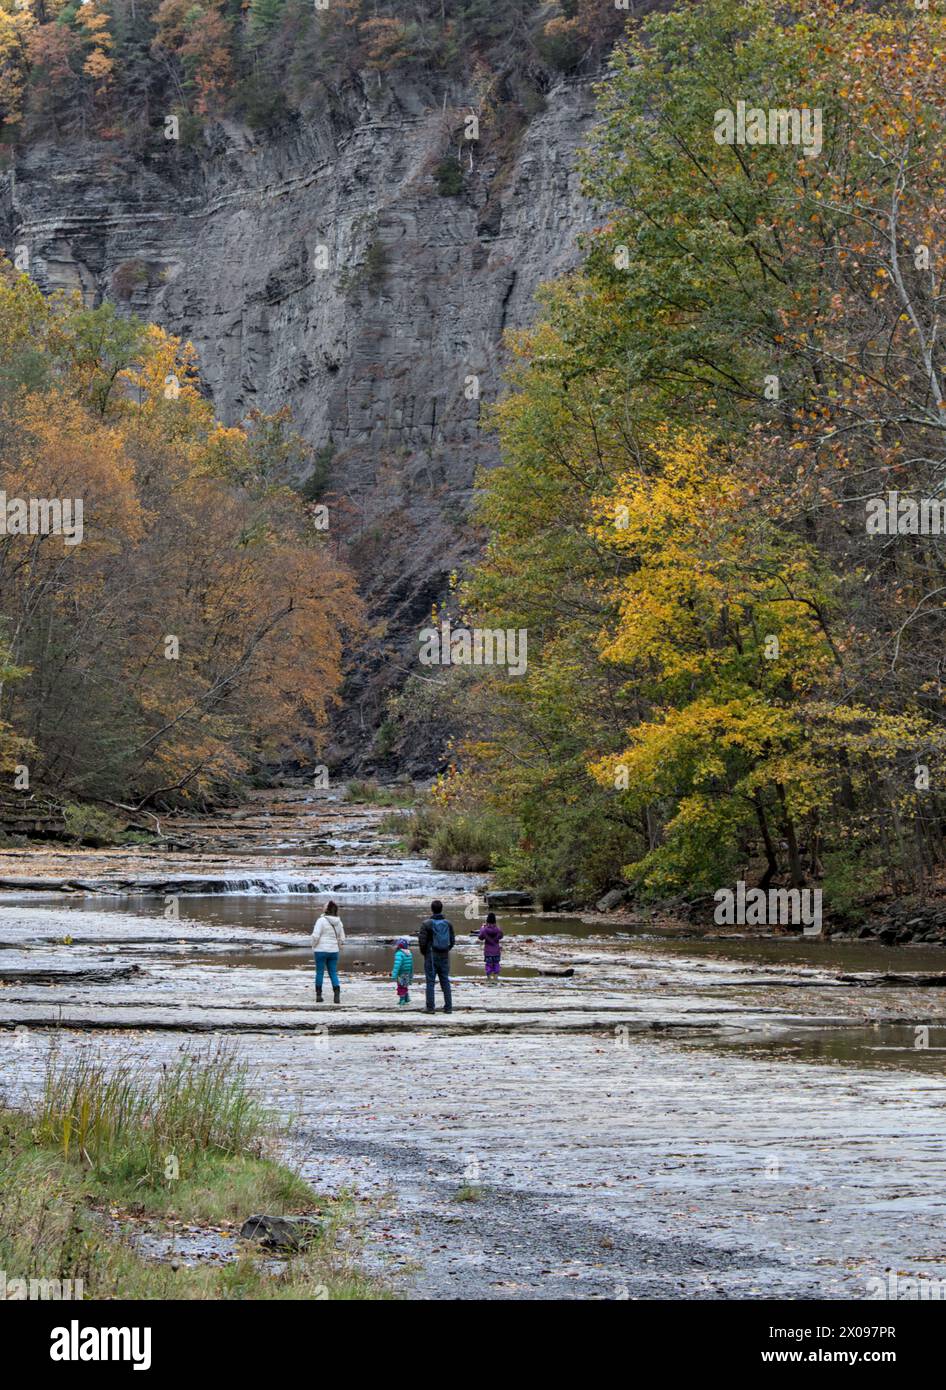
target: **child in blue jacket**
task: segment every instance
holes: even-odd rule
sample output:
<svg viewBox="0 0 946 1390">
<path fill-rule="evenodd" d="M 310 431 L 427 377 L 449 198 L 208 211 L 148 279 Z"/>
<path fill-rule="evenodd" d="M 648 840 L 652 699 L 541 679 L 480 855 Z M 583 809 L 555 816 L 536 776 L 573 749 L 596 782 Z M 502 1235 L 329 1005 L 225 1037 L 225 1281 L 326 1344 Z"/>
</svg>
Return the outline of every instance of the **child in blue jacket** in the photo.
<svg viewBox="0 0 946 1390">
<path fill-rule="evenodd" d="M 397 941 L 392 973 L 392 979 L 396 980 L 398 1001 L 399 1006 L 407 1005 L 410 1001 L 409 989 L 413 978 L 413 960 L 409 941 L 402 937 Z"/>
</svg>

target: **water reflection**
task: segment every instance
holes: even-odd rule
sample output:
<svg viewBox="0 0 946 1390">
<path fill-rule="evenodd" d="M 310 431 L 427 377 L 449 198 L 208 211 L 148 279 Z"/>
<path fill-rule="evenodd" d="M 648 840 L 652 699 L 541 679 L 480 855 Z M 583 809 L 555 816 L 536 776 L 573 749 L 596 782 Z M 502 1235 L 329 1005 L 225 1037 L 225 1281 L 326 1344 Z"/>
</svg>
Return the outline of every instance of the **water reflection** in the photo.
<svg viewBox="0 0 946 1390">
<path fill-rule="evenodd" d="M 946 1075 L 946 1025 L 940 1022 L 927 1024 L 884 1024 L 826 1029 L 798 1027 L 765 1033 L 748 1032 L 730 1036 L 685 1039 L 683 1045 L 696 1050 L 710 1050 L 715 1053 L 732 1052 L 774 1060 L 794 1060 L 893 1068 L 942 1076 Z"/>
<path fill-rule="evenodd" d="M 890 946 L 870 940 L 834 942 L 830 939 L 795 937 L 751 939 L 682 939 L 648 935 L 635 938 L 635 944 L 645 944 L 656 951 L 695 958 L 706 957 L 759 964 L 788 965 L 855 973 L 864 971 L 889 972 L 946 972 L 946 947 L 929 945 Z"/>
<path fill-rule="evenodd" d="M 179 898 L 180 915 L 196 922 L 266 931 L 309 933 L 326 900 L 324 895 L 216 894 Z M 424 903 L 386 901 L 363 894 L 334 894 L 348 936 L 416 936 L 422 921 L 429 915 Z M 164 898 L 144 894 L 98 895 L 56 896 L 56 909 L 121 913 L 147 917 L 165 918 Z M 587 925 L 575 917 L 544 920 L 529 914 L 499 914 L 500 923 L 506 936 L 545 938 L 559 936 L 585 939 L 601 933 L 601 928 Z M 456 903 L 444 898 L 446 915 L 452 920 L 458 938 L 479 927 L 484 914 L 465 917 L 465 899 Z M 16 900 L 43 906 L 49 901 L 40 894 Z"/>
</svg>

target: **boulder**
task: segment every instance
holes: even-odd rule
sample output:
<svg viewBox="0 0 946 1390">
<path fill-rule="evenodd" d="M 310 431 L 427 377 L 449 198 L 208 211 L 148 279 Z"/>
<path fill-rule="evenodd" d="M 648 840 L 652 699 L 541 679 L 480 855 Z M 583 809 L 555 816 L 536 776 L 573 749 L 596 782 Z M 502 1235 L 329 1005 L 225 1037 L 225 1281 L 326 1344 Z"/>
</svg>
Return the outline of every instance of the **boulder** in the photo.
<svg viewBox="0 0 946 1390">
<path fill-rule="evenodd" d="M 628 889 L 624 888 L 615 888 L 606 893 L 596 904 L 596 911 L 603 913 L 611 911 L 615 909 L 625 901 L 628 895 Z"/>
<path fill-rule="evenodd" d="M 241 1238 L 258 1241 L 265 1249 L 293 1252 L 300 1250 L 322 1235 L 324 1225 L 318 1218 L 306 1216 L 294 1218 L 256 1214 L 249 1217 L 243 1224 L 240 1231 Z"/>
<path fill-rule="evenodd" d="M 531 908 L 534 904 L 534 897 L 530 892 L 515 890 L 497 890 L 488 892 L 486 896 L 487 905 L 490 909 Z"/>
</svg>

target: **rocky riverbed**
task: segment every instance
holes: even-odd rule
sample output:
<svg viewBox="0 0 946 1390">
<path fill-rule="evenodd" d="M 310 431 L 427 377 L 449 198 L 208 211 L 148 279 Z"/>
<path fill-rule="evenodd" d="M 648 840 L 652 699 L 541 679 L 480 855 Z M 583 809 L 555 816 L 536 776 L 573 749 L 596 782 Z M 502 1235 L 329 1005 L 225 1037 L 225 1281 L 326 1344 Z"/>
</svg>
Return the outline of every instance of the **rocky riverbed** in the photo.
<svg viewBox="0 0 946 1390">
<path fill-rule="evenodd" d="M 377 831 L 382 812 L 303 792 L 261 795 L 243 812 L 175 827 L 180 849 L 71 852 L 51 849 L 3 854 L 0 872 L 9 886 L 0 904 L 0 1023 L 9 1040 L 0 1057 L 0 1085 L 12 1103 L 36 1089 L 52 1046 L 159 1066 L 186 1048 L 213 1046 L 221 1037 L 249 1060 L 260 1092 L 287 1118 L 286 1150 L 316 1188 L 350 1192 L 358 1200 L 368 1261 L 408 1295 L 469 1298 L 862 1298 L 886 1269 L 925 1278 L 946 1276 L 946 1250 L 940 1236 L 946 1132 L 946 962 L 935 947 L 791 941 L 688 941 L 563 918 L 507 917 L 502 984 L 485 985 L 478 947 L 465 932 L 477 924 L 481 884 L 396 857 Z M 447 900 L 461 939 L 454 960 L 455 1013 L 426 1015 L 416 986 L 410 1008 L 398 1010 L 389 976 L 392 937 L 415 929 L 434 891 Z M 341 1005 L 315 1005 L 306 937 L 322 893 L 339 895 L 348 930 Z"/>
</svg>

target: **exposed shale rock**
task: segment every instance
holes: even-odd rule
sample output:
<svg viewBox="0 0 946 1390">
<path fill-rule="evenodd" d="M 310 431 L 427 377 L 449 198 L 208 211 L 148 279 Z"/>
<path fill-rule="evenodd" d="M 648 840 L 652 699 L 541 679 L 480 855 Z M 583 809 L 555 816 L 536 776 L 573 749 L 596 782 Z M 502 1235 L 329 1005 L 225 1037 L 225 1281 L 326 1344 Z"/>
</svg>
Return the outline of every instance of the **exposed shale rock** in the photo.
<svg viewBox="0 0 946 1390">
<path fill-rule="evenodd" d="M 106 984 L 129 979 L 141 973 L 141 967 L 136 964 L 110 968 L 41 969 L 0 969 L 0 984 L 49 985 L 76 984 Z"/>
</svg>

